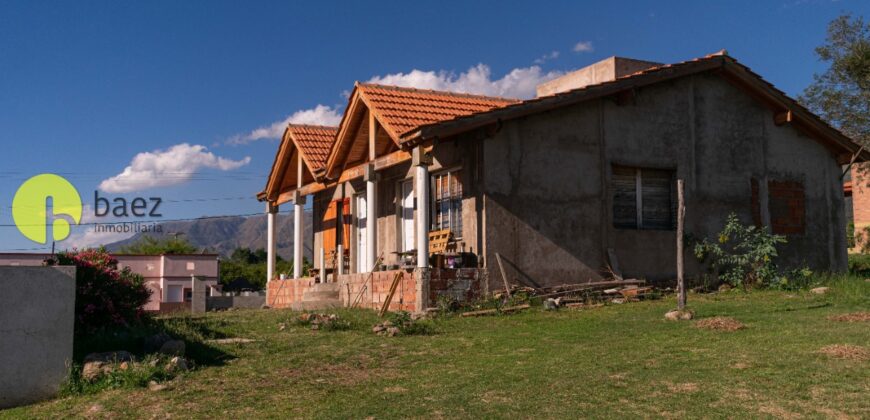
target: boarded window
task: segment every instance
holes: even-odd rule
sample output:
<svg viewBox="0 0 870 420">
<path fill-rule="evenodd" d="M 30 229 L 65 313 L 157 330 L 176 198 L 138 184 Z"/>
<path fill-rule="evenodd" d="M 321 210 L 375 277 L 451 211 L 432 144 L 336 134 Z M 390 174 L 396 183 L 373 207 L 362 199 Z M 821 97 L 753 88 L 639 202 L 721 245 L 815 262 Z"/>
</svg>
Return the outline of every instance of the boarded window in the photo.
<svg viewBox="0 0 870 420">
<path fill-rule="evenodd" d="M 670 170 L 635 168 L 620 166 L 613 166 L 612 185 L 614 227 L 625 229 L 640 229 L 669 230 L 674 229 L 675 223 L 674 172 Z"/>
<path fill-rule="evenodd" d="M 795 181 L 782 181 L 770 180 L 768 183 L 769 208 L 771 223 L 771 229 L 774 234 L 803 234 L 805 231 L 805 200 L 804 187 L 802 183 Z"/>
</svg>

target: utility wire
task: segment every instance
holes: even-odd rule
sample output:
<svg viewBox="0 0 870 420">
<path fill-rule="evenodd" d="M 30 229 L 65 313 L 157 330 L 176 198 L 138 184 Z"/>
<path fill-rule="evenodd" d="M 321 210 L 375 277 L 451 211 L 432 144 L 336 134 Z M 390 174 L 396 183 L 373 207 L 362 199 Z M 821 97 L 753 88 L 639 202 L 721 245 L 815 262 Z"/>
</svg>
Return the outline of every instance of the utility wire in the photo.
<svg viewBox="0 0 870 420">
<path fill-rule="evenodd" d="M 115 225 L 117 224 L 140 223 L 160 223 L 184 221 L 189 221 L 206 220 L 235 217 L 247 217 L 261 215 L 266 213 L 256 213 L 240 214 L 228 215 L 206 216 L 191 218 L 167 219 L 130 220 L 126 221 L 96 222 L 91 222 L 75 224 L 75 226 Z M 27 225 L 17 224 L 0 224 L 0 227 L 36 226 L 43 226 L 43 224 L 31 224 Z M 278 213 L 288 214 L 293 212 L 292 210 Z"/>
</svg>

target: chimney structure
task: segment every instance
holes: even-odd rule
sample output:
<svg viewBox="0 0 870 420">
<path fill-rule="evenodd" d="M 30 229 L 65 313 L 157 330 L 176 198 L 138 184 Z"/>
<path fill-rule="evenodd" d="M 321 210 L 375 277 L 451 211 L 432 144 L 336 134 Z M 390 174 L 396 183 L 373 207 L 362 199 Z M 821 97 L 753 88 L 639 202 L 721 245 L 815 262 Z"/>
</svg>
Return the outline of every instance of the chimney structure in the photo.
<svg viewBox="0 0 870 420">
<path fill-rule="evenodd" d="M 616 80 L 618 78 L 662 65 L 661 63 L 633 59 L 613 56 L 537 86 L 536 91 L 536 97 L 548 96 L 567 91 L 593 85 Z"/>
</svg>

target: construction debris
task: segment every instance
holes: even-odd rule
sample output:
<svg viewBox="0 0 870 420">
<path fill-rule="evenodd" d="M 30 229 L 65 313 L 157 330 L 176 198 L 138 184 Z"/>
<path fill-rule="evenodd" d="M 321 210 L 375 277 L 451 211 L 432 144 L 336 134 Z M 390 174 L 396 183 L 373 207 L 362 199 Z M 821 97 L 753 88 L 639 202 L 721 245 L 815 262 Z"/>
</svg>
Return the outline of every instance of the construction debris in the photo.
<svg viewBox="0 0 870 420">
<path fill-rule="evenodd" d="M 495 309 L 480 310 L 476 311 L 465 312 L 460 315 L 463 317 L 471 317 L 489 315 L 494 315 L 500 313 L 511 313 L 530 308 L 531 306 L 528 304 L 523 304 Z"/>
</svg>

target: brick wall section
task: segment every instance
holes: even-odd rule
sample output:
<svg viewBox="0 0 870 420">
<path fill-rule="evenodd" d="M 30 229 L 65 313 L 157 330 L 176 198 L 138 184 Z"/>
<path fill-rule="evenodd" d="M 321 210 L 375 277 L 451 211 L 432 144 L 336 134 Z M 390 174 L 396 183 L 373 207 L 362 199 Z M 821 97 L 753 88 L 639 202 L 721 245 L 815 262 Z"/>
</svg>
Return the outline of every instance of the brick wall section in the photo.
<svg viewBox="0 0 870 420">
<path fill-rule="evenodd" d="M 340 299 L 345 307 L 351 306 L 355 301 L 359 300 L 357 307 L 377 310 L 381 308 L 396 274 L 401 272 L 403 276 L 398 285 L 389 307 L 390 311 L 417 311 L 417 275 L 415 271 L 391 270 L 379 272 L 341 275 L 337 279 Z M 486 280 L 486 271 L 481 269 L 443 269 L 430 271 L 428 302 L 423 308 L 436 307 L 439 296 L 448 296 L 460 302 L 471 301 L 481 296 L 481 282 Z M 314 278 L 301 278 L 299 279 L 275 280 L 269 282 L 267 304 L 273 308 L 289 308 L 295 302 L 303 302 L 303 293 L 314 284 Z"/>
<path fill-rule="evenodd" d="M 864 172 L 870 170 L 866 165 L 854 165 L 851 170 L 852 186 L 852 197 L 854 221 L 857 231 L 859 227 L 870 226 L 870 182 L 868 182 L 868 173 Z"/>
<path fill-rule="evenodd" d="M 469 302 L 481 297 L 481 285 L 486 279 L 486 271 L 483 269 L 438 269 L 436 270 L 431 270 L 430 282 L 429 307 L 433 307 L 437 306 L 438 299 L 443 296 L 448 296 L 454 300 L 460 302 Z"/>
<path fill-rule="evenodd" d="M 304 277 L 297 279 L 288 279 L 284 280 L 276 279 L 269 282 L 268 286 L 266 304 L 273 308 L 289 308 L 293 302 L 301 302 L 303 298 L 303 293 L 311 287 L 314 283 L 314 278 L 310 277 Z"/>
<path fill-rule="evenodd" d="M 413 271 L 409 272 L 404 270 L 391 270 L 371 273 L 350 274 L 338 276 L 338 282 L 340 286 L 339 294 L 343 303 L 348 307 L 359 298 L 358 308 L 380 309 L 384 302 L 396 274 L 402 272 L 403 276 L 390 303 L 389 311 L 403 310 L 408 311 L 414 311 L 416 302 L 416 279 Z"/>
<path fill-rule="evenodd" d="M 805 198 L 804 187 L 802 183 L 794 181 L 780 181 L 770 180 L 768 184 L 769 203 L 772 232 L 776 234 L 801 234 L 805 233 L 806 222 L 805 217 Z"/>
</svg>

